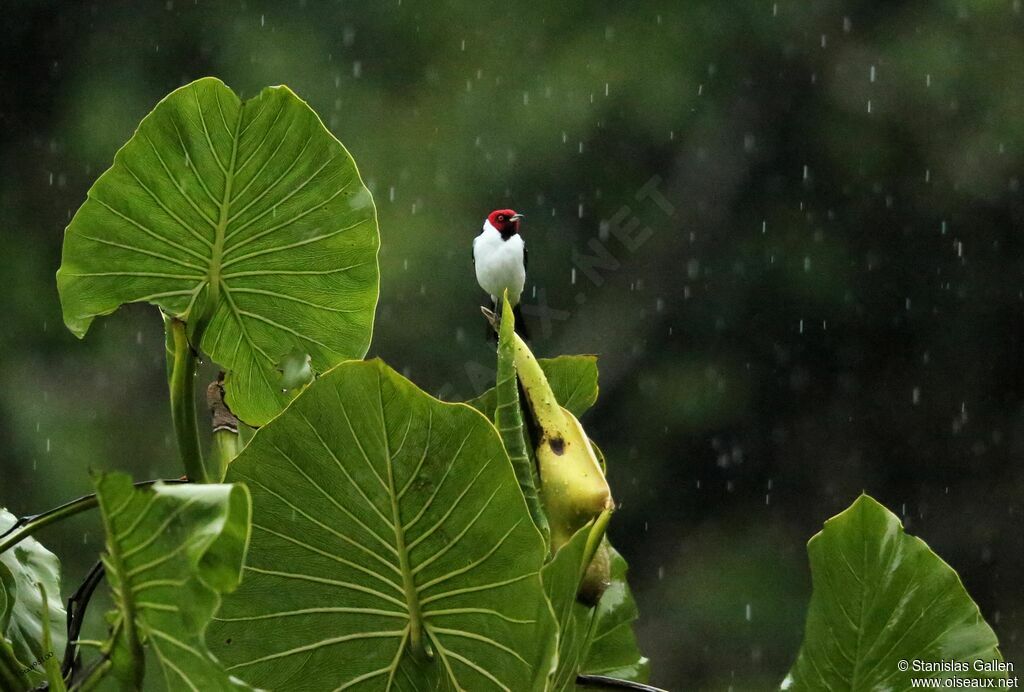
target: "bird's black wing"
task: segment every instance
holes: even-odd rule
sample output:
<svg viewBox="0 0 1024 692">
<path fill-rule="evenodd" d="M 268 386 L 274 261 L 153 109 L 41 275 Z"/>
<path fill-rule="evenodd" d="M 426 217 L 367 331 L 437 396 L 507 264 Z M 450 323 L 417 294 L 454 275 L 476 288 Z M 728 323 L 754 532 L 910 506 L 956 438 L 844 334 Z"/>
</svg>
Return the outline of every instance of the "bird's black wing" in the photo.
<svg viewBox="0 0 1024 692">
<path fill-rule="evenodd" d="M 525 241 L 524 240 L 523 247 L 523 252 L 524 258 L 523 256 L 524 264 L 524 270 L 529 268 L 528 267 L 528 252 Z"/>
</svg>

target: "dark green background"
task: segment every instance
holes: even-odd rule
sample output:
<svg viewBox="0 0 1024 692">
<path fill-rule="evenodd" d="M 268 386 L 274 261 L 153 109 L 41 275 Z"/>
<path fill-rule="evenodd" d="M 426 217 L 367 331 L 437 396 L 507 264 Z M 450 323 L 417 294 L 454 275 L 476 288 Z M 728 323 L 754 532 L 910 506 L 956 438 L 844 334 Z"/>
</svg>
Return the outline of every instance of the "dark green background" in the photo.
<svg viewBox="0 0 1024 692">
<path fill-rule="evenodd" d="M 607 454 L 620 509 L 610 531 L 629 561 L 642 616 L 638 631 L 658 684 L 675 689 L 765 689 L 779 682 L 798 651 L 810 583 L 803 542 L 864 488 L 885 503 L 959 571 L 1012 661 L 1021 661 L 1024 588 L 1024 371 L 1021 367 L 1024 253 L 1024 15 L 1020 0 L 900 2 L 416 2 L 21 2 L 4 3 L 0 47 L 0 238 L 4 315 L 0 333 L 0 501 L 18 514 L 41 510 L 89 489 L 89 468 L 126 468 L 139 478 L 178 475 L 165 391 L 161 324 L 155 309 L 136 305 L 98 323 L 83 343 L 63 328 L 54 282 L 64 225 L 137 123 L 167 91 L 199 76 L 216 75 L 247 98 L 268 84 L 286 83 L 311 104 L 352 152 L 376 198 L 382 230 L 382 292 L 372 353 L 447 398 L 469 397 L 486 383 L 494 355 L 475 307 L 481 300 L 469 259 L 470 242 L 490 208 L 509 206 L 529 215 L 523 231 L 531 249 L 529 304 L 547 304 L 548 322 L 533 316 L 537 355 L 592 351 L 601 355 L 602 399 L 583 422 Z M 65 560 L 69 592 L 102 547 L 94 515 L 40 534 Z M 641 192 L 649 182 L 669 201 L 671 214 Z"/>
</svg>

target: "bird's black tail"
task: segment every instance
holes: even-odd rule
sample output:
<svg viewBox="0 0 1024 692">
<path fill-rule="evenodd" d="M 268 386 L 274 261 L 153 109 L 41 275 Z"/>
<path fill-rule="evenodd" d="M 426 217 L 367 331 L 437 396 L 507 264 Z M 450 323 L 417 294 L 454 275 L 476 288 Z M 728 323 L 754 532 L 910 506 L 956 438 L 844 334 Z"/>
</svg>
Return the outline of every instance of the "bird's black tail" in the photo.
<svg viewBox="0 0 1024 692">
<path fill-rule="evenodd" d="M 529 330 L 525 319 L 521 309 L 521 304 L 518 304 L 513 307 L 513 311 L 515 330 L 526 342 L 530 340 Z"/>
</svg>

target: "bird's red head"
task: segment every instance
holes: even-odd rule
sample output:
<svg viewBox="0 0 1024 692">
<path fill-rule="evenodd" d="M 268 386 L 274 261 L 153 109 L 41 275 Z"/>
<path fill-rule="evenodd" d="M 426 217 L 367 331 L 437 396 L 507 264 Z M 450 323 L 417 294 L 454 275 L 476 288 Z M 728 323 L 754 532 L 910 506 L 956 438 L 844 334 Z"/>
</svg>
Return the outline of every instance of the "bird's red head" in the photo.
<svg viewBox="0 0 1024 692">
<path fill-rule="evenodd" d="M 511 209 L 498 209 L 493 211 L 488 215 L 487 219 L 494 228 L 503 236 L 508 236 L 518 232 L 520 221 L 524 216 Z"/>
</svg>

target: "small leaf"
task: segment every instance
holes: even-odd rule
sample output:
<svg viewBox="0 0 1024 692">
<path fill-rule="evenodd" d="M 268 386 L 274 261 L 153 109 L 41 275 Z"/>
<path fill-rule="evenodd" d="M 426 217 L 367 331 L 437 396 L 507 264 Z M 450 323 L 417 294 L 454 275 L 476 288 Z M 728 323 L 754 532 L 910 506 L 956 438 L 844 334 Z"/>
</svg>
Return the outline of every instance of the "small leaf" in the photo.
<svg viewBox="0 0 1024 692">
<path fill-rule="evenodd" d="M 277 366 L 280 376 L 280 385 L 283 389 L 290 390 L 297 389 L 309 383 L 314 377 L 314 372 L 311 365 L 312 360 L 310 355 L 297 348 L 293 348 L 290 352 L 283 357 Z"/>
<path fill-rule="evenodd" d="M 955 571 L 918 538 L 907 535 L 897 517 L 868 495 L 861 495 L 851 507 L 826 522 L 823 530 L 808 542 L 813 588 L 804 641 L 796 662 L 781 687 L 787 690 L 849 689 L 854 690 L 910 690 L 912 678 L 970 678 L 1005 677 L 1005 673 L 974 671 L 974 661 L 1002 661 L 996 636 L 966 591 Z M 950 661 L 958 662 L 965 670 L 932 673 L 913 670 L 913 661 L 931 662 Z"/>
<path fill-rule="evenodd" d="M 537 358 L 558 403 L 578 417 L 582 416 L 596 401 L 598 394 L 598 380 L 597 357 L 592 355 L 564 355 L 553 358 Z M 497 402 L 495 388 L 491 388 L 479 396 L 466 402 L 493 420 Z"/>
<path fill-rule="evenodd" d="M 0 555 L 0 624 L 5 625 L 0 633 L 10 643 L 11 652 L 23 668 L 31 668 L 27 675 L 32 685 L 44 682 L 43 663 L 47 655 L 57 655 L 65 649 L 65 609 L 60 597 L 60 563 L 58 558 L 32 537 L 28 537 Z M 0 534 L 15 524 L 16 518 L 5 509 L 0 508 Z M 43 642 L 43 620 L 45 616 L 53 635 L 53 649 L 47 649 Z M 44 585 L 48 596 L 44 604 L 37 584 Z"/>
<path fill-rule="evenodd" d="M 645 682 L 649 679 L 650 665 L 648 659 L 641 655 L 632 626 L 639 614 L 638 609 L 627 582 L 628 565 L 623 557 L 609 544 L 611 555 L 611 581 L 597 606 L 588 651 L 580 672 L 589 674 L 600 675 L 637 682 Z"/>
<path fill-rule="evenodd" d="M 113 674 L 128 688 L 142 688 L 144 675 L 143 646 L 156 655 L 169 689 L 214 690 L 247 690 L 251 688 L 230 677 L 204 644 L 204 632 L 220 601 L 220 595 L 237 588 L 248 540 L 250 504 L 245 486 L 235 485 L 158 484 L 136 489 L 125 474 L 109 474 L 96 479 L 97 495 L 106 533 L 106 549 L 103 559 L 117 610 L 111 614 L 112 636 L 103 649 L 113 662 Z"/>
<path fill-rule="evenodd" d="M 280 386 L 276 365 L 293 347 L 310 354 L 313 370 L 322 371 L 346 359 L 363 357 L 369 344 L 378 292 L 378 234 L 375 207 L 349 153 L 326 129 L 314 111 L 286 87 L 271 87 L 245 103 L 218 79 L 204 78 L 179 88 L 164 98 L 141 122 L 136 133 L 115 156 L 113 166 L 96 181 L 66 230 L 61 267 L 57 275 L 65 322 L 72 332 L 82 338 L 95 317 L 110 314 L 124 303 L 149 302 L 188 324 L 192 341 L 229 371 L 226 384 L 228 406 L 246 423 L 261 426 L 293 397 Z"/>
<path fill-rule="evenodd" d="M 246 483 L 254 495 L 254 535 L 243 584 L 224 604 L 211 631 L 211 644 L 230 671 L 260 686 L 295 691 L 350 689 L 450 690 L 541 689 L 553 662 L 555 630 L 538 576 L 546 550 L 532 522 L 508 458 L 493 426 L 470 406 L 438 402 L 379 361 L 351 362 L 341 364 L 309 385 L 283 413 L 258 431 L 229 468 L 227 479 Z"/>
<path fill-rule="evenodd" d="M 576 595 L 583 572 L 582 563 L 585 558 L 591 525 L 579 530 L 542 570 L 543 581 L 559 628 L 558 667 L 550 688 L 557 692 L 575 689 L 576 674 L 585 673 L 606 676 L 636 682 L 646 682 L 649 675 L 649 661 L 640 654 L 632 627 L 638 612 L 626 579 L 627 566 L 622 556 L 606 543 L 611 553 L 611 582 L 594 609 L 577 601 Z"/>
<path fill-rule="evenodd" d="M 576 676 L 579 670 L 581 660 L 585 657 L 588 644 L 587 634 L 593 610 L 579 603 L 576 598 L 582 575 L 583 563 L 590 532 L 590 524 L 579 530 L 554 556 L 542 570 L 544 588 L 552 608 L 558 628 L 558 665 L 549 687 L 556 692 L 573 689 Z"/>
</svg>

